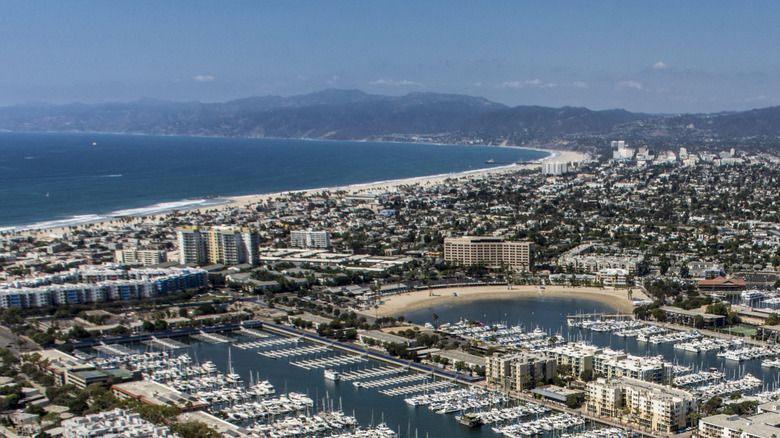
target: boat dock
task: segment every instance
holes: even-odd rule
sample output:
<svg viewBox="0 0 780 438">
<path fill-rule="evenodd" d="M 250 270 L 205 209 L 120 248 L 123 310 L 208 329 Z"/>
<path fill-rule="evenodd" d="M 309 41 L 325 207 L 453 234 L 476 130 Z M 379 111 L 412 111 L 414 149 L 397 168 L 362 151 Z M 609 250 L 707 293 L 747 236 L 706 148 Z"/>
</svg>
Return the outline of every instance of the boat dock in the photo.
<svg viewBox="0 0 780 438">
<path fill-rule="evenodd" d="M 323 346 L 305 346 L 286 349 L 266 351 L 259 351 L 258 354 L 266 357 L 278 359 L 279 358 L 285 358 L 319 353 L 327 351 L 329 347 Z"/>
<path fill-rule="evenodd" d="M 227 343 L 232 342 L 230 338 L 220 335 L 212 333 L 207 333 L 201 330 L 198 334 L 191 335 L 191 337 L 199 340 L 205 342 L 213 344 Z"/>
<path fill-rule="evenodd" d="M 430 383 L 425 383 L 379 390 L 378 392 L 384 395 L 391 396 L 400 396 L 429 391 L 452 388 L 455 384 L 449 380 L 444 380 L 436 382 Z"/>
<path fill-rule="evenodd" d="M 290 345 L 297 344 L 300 340 L 300 338 L 278 338 L 255 341 L 234 344 L 235 347 L 242 349 L 249 349 L 274 347 L 286 345 Z"/>
<path fill-rule="evenodd" d="M 400 368 L 389 366 L 384 367 L 379 367 L 360 370 L 345 372 L 341 373 L 341 378 L 348 381 L 353 380 L 360 380 L 392 374 L 397 373 L 402 371 L 402 368 Z"/>
<path fill-rule="evenodd" d="M 365 357 L 350 355 L 337 355 L 317 359 L 305 360 L 294 362 L 290 362 L 291 365 L 306 369 L 316 369 L 355 363 L 364 362 L 369 361 Z"/>
<path fill-rule="evenodd" d="M 146 341 L 141 341 L 145 344 L 155 349 L 160 350 L 175 350 L 189 347 L 185 344 L 168 338 L 157 338 L 153 336 L 150 340 Z"/>
<path fill-rule="evenodd" d="M 240 334 L 246 336 L 255 338 L 260 339 L 271 337 L 271 335 L 258 330 L 253 329 L 244 327 L 241 327 L 239 333 Z"/>
<path fill-rule="evenodd" d="M 91 347 L 96 350 L 110 355 L 119 356 L 125 356 L 133 354 L 137 352 L 121 345 L 117 344 L 110 344 L 100 343 L 102 344 Z"/>
<path fill-rule="evenodd" d="M 427 379 L 429 376 L 423 374 L 415 373 L 413 374 L 407 375 L 383 379 L 360 382 L 360 387 L 371 388 L 376 388 L 386 386 L 396 385 L 400 384 L 405 383 L 415 382 Z"/>
</svg>

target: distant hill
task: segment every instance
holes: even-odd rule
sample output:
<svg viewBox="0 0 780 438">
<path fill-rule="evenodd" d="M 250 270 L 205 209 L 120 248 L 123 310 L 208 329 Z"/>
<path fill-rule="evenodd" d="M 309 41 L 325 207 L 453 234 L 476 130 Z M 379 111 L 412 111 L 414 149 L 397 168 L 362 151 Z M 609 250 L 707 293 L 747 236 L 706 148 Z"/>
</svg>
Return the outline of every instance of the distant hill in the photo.
<svg viewBox="0 0 780 438">
<path fill-rule="evenodd" d="M 223 103 L 171 102 L 148 99 L 127 103 L 51 105 L 35 104 L 0 108 L 0 129 L 14 131 L 101 132 L 138 134 L 294 138 L 348 140 L 435 141 L 457 143 L 506 144 L 533 144 L 556 143 L 576 147 L 615 138 L 657 144 L 676 139 L 707 144 L 748 139 L 773 144 L 780 138 L 780 107 L 732 113 L 681 115 L 650 115 L 619 110 L 593 111 L 586 108 L 525 106 L 509 107 L 479 97 L 433 93 L 413 93 L 398 97 L 368 94 L 358 90 L 331 90 L 291 97 L 270 96 L 245 98 Z"/>
</svg>

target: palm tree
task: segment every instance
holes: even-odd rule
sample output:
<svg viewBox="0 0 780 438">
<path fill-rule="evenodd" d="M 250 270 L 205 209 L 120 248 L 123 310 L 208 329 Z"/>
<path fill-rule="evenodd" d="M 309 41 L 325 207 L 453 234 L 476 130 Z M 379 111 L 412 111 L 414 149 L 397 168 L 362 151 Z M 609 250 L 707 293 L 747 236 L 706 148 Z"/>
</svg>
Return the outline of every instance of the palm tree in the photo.
<svg viewBox="0 0 780 438">
<path fill-rule="evenodd" d="M 437 328 L 438 328 L 438 324 L 439 316 L 437 313 L 433 313 L 432 317 L 434 321 L 434 327 Z"/>
</svg>

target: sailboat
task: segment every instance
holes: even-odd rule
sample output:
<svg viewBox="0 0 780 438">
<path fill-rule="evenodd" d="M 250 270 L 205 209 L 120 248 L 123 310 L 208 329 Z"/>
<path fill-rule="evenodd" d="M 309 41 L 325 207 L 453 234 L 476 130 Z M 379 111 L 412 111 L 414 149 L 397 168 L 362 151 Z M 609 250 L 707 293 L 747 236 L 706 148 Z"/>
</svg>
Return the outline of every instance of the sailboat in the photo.
<svg viewBox="0 0 780 438">
<path fill-rule="evenodd" d="M 231 383 L 230 384 L 238 386 L 238 385 L 242 384 L 242 380 L 240 375 L 236 373 L 232 366 L 231 350 L 229 346 L 228 372 L 225 377 L 227 382 Z"/>
</svg>

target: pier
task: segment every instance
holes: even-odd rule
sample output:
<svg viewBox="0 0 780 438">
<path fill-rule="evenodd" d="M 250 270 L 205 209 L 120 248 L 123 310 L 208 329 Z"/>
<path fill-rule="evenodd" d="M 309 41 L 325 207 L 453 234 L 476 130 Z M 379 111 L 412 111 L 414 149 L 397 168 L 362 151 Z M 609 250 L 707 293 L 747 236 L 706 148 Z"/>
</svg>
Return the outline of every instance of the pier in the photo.
<svg viewBox="0 0 780 438">
<path fill-rule="evenodd" d="M 366 362 L 369 360 L 364 357 L 351 355 L 337 355 L 318 359 L 305 360 L 294 362 L 290 362 L 291 365 L 306 369 L 318 369 L 341 365 L 356 363 Z"/>
<path fill-rule="evenodd" d="M 242 326 L 240 329 L 239 334 L 250 337 L 260 339 L 264 339 L 269 337 L 272 336 L 268 334 L 261 331 L 249 328 Z"/>
<path fill-rule="evenodd" d="M 125 356 L 137 353 L 135 351 L 123 346 L 116 344 L 108 344 L 102 343 L 93 347 L 94 349 L 107 354 L 117 356 Z"/>
<path fill-rule="evenodd" d="M 253 341 L 247 342 L 234 344 L 235 347 L 242 349 L 249 349 L 274 347 L 278 346 L 287 345 L 297 344 L 301 339 L 281 338 L 274 338 L 272 339 Z"/>
<path fill-rule="evenodd" d="M 175 350 L 189 347 L 185 344 L 168 338 L 157 338 L 153 336 L 147 341 L 143 341 L 143 343 L 155 349 L 167 351 Z"/>
<path fill-rule="evenodd" d="M 203 331 L 198 332 L 200 333 L 190 336 L 201 341 L 213 344 L 228 343 L 232 341 L 230 338 L 220 335 L 212 333 L 207 333 Z"/>
<path fill-rule="evenodd" d="M 380 367 L 368 369 L 345 372 L 341 374 L 341 378 L 348 381 L 353 380 L 361 380 L 376 377 L 402 372 L 404 369 L 390 366 L 385 367 Z"/>
<path fill-rule="evenodd" d="M 294 348 L 277 350 L 263 351 L 258 352 L 260 355 L 271 358 L 284 358 L 314 354 L 324 352 L 328 350 L 328 348 L 324 346 L 305 346 Z"/>
</svg>

